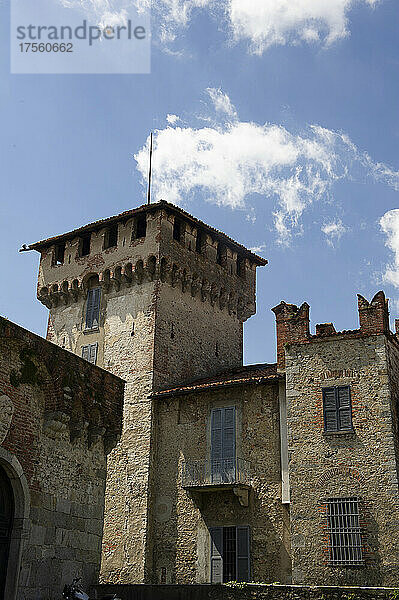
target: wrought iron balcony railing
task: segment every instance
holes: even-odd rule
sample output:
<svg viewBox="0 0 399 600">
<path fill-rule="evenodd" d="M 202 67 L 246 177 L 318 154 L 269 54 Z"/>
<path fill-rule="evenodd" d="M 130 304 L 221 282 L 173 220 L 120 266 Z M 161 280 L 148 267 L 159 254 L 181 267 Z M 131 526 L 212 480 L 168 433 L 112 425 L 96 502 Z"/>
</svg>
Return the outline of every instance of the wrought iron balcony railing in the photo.
<svg viewBox="0 0 399 600">
<path fill-rule="evenodd" d="M 185 488 L 194 488 L 220 486 L 237 486 L 239 485 L 250 486 L 251 478 L 251 471 L 249 462 L 241 458 L 233 458 L 229 459 L 195 460 L 188 460 L 183 463 L 182 476 L 182 486 Z"/>
</svg>

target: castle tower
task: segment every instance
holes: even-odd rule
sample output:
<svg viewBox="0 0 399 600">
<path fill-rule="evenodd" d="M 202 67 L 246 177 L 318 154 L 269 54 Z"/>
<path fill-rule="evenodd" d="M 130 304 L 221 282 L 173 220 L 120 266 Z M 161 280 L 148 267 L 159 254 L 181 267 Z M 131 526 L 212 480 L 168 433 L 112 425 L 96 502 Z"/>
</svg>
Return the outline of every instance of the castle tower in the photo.
<svg viewBox="0 0 399 600">
<path fill-rule="evenodd" d="M 47 339 L 118 375 L 126 381 L 123 434 L 120 443 L 109 456 L 102 570 L 103 580 L 123 583 L 151 581 L 152 538 L 151 533 L 151 461 L 155 440 L 152 392 L 242 365 L 243 322 L 255 312 L 256 267 L 268 263 L 236 242 L 169 203 L 160 201 L 93 223 L 71 232 L 39 242 L 29 247 L 41 253 L 37 298 L 50 309 Z"/>
</svg>

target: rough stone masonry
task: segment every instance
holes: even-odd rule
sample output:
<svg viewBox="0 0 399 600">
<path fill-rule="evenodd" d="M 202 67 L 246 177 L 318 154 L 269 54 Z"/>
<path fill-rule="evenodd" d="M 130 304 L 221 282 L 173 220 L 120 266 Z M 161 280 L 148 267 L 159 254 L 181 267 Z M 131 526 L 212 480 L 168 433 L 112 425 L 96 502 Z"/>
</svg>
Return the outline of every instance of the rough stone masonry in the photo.
<svg viewBox="0 0 399 600">
<path fill-rule="evenodd" d="M 108 465 L 101 580 L 113 583 L 215 583 L 238 579 L 268 582 L 396 585 L 398 570 L 398 439 L 397 424 L 398 338 L 389 331 L 388 304 L 382 291 L 370 302 L 359 296 L 360 329 L 338 333 L 331 323 L 317 324 L 315 334 L 310 333 L 309 306 L 305 303 L 300 307 L 283 302 L 274 309 L 277 327 L 277 364 L 242 365 L 243 322 L 255 313 L 256 268 L 267 262 L 223 234 L 167 202 L 144 206 L 32 245 L 41 255 L 37 297 L 50 309 L 48 339 L 126 380 L 122 438 L 108 458 Z"/>
</svg>

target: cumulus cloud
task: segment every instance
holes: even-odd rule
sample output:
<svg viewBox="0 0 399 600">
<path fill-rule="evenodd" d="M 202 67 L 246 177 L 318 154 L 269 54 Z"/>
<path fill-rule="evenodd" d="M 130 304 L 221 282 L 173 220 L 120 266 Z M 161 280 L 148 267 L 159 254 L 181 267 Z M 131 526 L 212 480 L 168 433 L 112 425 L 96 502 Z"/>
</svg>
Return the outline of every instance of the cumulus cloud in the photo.
<svg viewBox="0 0 399 600">
<path fill-rule="evenodd" d="M 292 234 L 301 231 L 301 215 L 313 202 L 331 199 L 333 184 L 339 179 L 380 181 L 399 189 L 399 173 L 379 163 L 374 163 L 368 155 L 359 151 L 347 136 L 312 124 L 302 133 L 293 132 L 278 124 L 246 122 L 241 121 L 228 96 L 219 90 L 207 90 L 212 104 L 209 109 L 207 126 L 173 126 L 169 123 L 166 127 L 155 132 L 153 193 L 155 198 L 164 199 L 180 205 L 187 205 L 196 197 L 234 209 L 250 209 L 252 194 L 260 195 L 270 206 L 279 241 L 288 244 Z M 144 180 L 147 176 L 149 139 L 136 154 L 137 167 Z M 225 98 L 224 104 L 231 107 L 229 111 L 218 112 L 216 99 Z M 338 224 L 335 231 L 330 230 L 330 239 L 337 239 L 340 231 Z"/>
<path fill-rule="evenodd" d="M 327 242 L 330 246 L 334 247 L 335 242 L 339 241 L 343 234 L 347 231 L 347 227 L 343 224 L 341 219 L 337 219 L 337 220 L 326 223 L 324 223 L 320 230 L 326 235 Z"/>
<path fill-rule="evenodd" d="M 102 24 L 106 17 L 112 20 L 114 14 L 118 25 L 123 11 L 134 7 L 137 12 L 144 12 L 152 6 L 152 17 L 154 33 L 168 53 L 180 55 L 180 51 L 175 51 L 170 47 L 182 31 L 188 27 L 198 12 L 206 12 L 215 18 L 230 40 L 247 42 L 249 52 L 262 55 L 269 47 L 278 45 L 320 44 L 326 47 L 349 35 L 349 19 L 350 11 L 355 5 L 369 7 L 376 5 L 383 0 L 158 0 L 154 3 L 149 0 L 58 0 L 64 7 L 81 9 L 88 17 L 96 17 Z"/>
<path fill-rule="evenodd" d="M 393 285 L 399 288 L 399 209 L 394 209 L 385 213 L 380 220 L 380 226 L 386 237 L 386 245 L 393 254 L 393 259 L 391 263 L 387 265 L 386 269 L 383 275 L 384 281 Z"/>
<path fill-rule="evenodd" d="M 271 46 L 275 45 L 296 44 L 301 42 L 310 43 L 321 42 L 328 46 L 339 39 L 348 36 L 348 13 L 355 4 L 365 4 L 371 6 L 376 5 L 376 0 L 330 0 L 326 1 L 314 0 L 250 0 L 229 0 L 229 16 L 234 37 L 238 40 L 242 39 L 250 41 L 250 50 L 257 54 L 261 54 Z"/>
<path fill-rule="evenodd" d="M 372 7 L 381 0 L 159 0 L 154 5 L 155 21 L 159 30 L 161 40 L 165 43 L 173 42 L 180 31 L 188 26 L 197 11 L 205 9 L 216 17 L 219 23 L 224 23 L 225 30 L 230 32 L 232 38 L 236 41 L 246 41 L 251 52 L 261 54 L 271 46 L 304 43 L 313 44 L 318 43 L 328 46 L 349 34 L 349 12 L 356 4 Z M 150 0 L 134 0 L 142 4 Z"/>
</svg>

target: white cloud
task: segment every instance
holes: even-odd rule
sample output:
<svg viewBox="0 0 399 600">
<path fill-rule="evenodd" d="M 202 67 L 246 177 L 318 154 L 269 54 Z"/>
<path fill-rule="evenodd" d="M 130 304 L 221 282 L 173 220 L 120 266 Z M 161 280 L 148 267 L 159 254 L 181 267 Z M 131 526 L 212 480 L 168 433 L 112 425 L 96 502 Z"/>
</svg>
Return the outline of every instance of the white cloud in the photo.
<svg viewBox="0 0 399 600">
<path fill-rule="evenodd" d="M 263 253 L 266 249 L 266 244 L 260 244 L 260 245 L 252 247 L 249 248 L 249 250 L 255 253 Z"/>
<path fill-rule="evenodd" d="M 321 42 L 328 45 L 348 35 L 348 13 L 355 4 L 367 4 L 371 6 L 376 4 L 376 0 L 250 0 L 229 0 L 229 15 L 234 37 L 238 40 L 243 39 L 249 41 L 252 52 L 260 55 L 271 46 L 276 45 L 294 44 L 302 42 L 310 43 Z"/>
<path fill-rule="evenodd" d="M 343 225 L 341 218 L 336 220 L 326 223 L 321 227 L 321 231 L 326 235 L 327 241 L 328 244 L 333 247 L 335 242 L 339 241 L 343 234 L 347 231 L 347 227 Z"/>
<path fill-rule="evenodd" d="M 178 124 L 176 123 L 180 121 L 180 118 L 176 115 L 172 114 L 168 114 L 166 118 L 167 122 L 171 125 L 173 125 Z"/>
<path fill-rule="evenodd" d="M 155 21 L 160 31 L 160 38 L 163 43 L 169 43 L 175 40 L 179 32 L 189 25 L 197 11 L 206 9 L 217 18 L 219 23 L 224 23 L 225 29 L 230 30 L 232 38 L 236 41 L 243 40 L 249 42 L 249 50 L 256 54 L 261 54 L 271 46 L 304 43 L 312 44 L 319 43 L 327 47 L 336 41 L 349 35 L 349 12 L 356 5 L 374 6 L 381 0 L 159 0 L 154 5 Z M 134 0 L 142 3 L 150 0 Z"/>
<path fill-rule="evenodd" d="M 360 152 L 346 135 L 313 125 L 299 135 L 280 125 L 267 123 L 242 122 L 227 96 L 219 90 L 207 91 L 211 99 L 225 97 L 224 105 L 231 106 L 230 115 L 222 113 L 223 118 L 218 120 L 209 113 L 207 126 L 168 126 L 155 132 L 153 194 L 156 199 L 164 199 L 180 205 L 188 205 L 196 195 L 216 204 L 234 209 L 250 209 L 250 196 L 256 194 L 261 195 L 270 207 L 280 242 L 289 243 L 292 233 L 301 232 L 301 215 L 313 202 L 331 199 L 332 185 L 339 179 L 379 181 L 399 189 L 399 173 L 379 163 L 374 163 L 368 155 Z M 135 156 L 137 167 L 144 180 L 147 176 L 149 139 L 146 144 Z M 335 231 L 331 230 L 330 237 L 336 239 L 340 232 L 338 224 Z"/>
<path fill-rule="evenodd" d="M 180 56 L 182 51 L 174 51 L 170 47 L 182 31 L 188 28 L 198 12 L 207 11 L 218 23 L 232 40 L 247 42 L 249 51 L 255 54 L 261 54 L 274 45 L 295 45 L 299 43 L 320 44 L 326 47 L 349 34 L 349 13 L 355 5 L 373 7 L 382 0 L 158 0 L 154 3 L 149 0 L 58 0 L 64 7 L 78 8 L 89 17 L 97 19 L 99 23 L 104 23 L 107 18 L 113 20 L 113 15 L 119 25 L 122 10 L 128 10 L 133 7 L 139 12 L 143 12 L 152 6 L 153 28 L 155 35 L 168 52 Z"/>
<path fill-rule="evenodd" d="M 225 113 L 228 117 L 232 118 L 236 118 L 237 114 L 235 108 L 232 104 L 230 99 L 228 95 L 222 92 L 220 88 L 217 89 L 213 88 L 207 88 L 206 92 L 207 91 L 214 106 L 216 111 L 221 113 Z"/>
<path fill-rule="evenodd" d="M 380 226 L 386 237 L 386 245 L 393 254 L 393 261 L 387 265 L 386 269 L 383 275 L 383 280 L 399 288 L 399 209 L 394 209 L 385 213 L 380 220 Z"/>
</svg>

